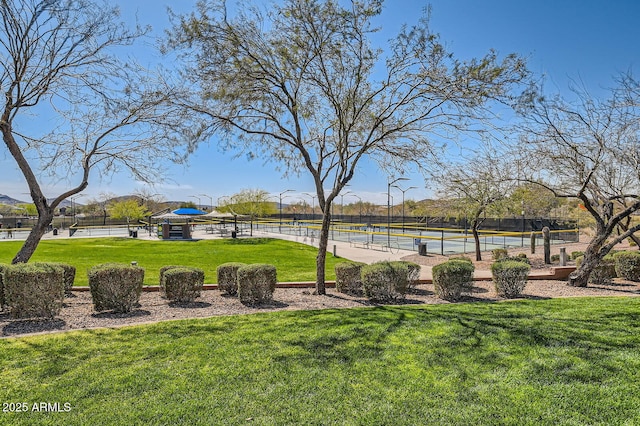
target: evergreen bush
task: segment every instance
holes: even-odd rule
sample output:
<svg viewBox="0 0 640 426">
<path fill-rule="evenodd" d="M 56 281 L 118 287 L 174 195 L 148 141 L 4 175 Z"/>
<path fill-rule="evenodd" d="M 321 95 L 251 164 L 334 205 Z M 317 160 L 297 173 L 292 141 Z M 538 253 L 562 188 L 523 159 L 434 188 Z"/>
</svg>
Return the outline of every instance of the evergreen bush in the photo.
<svg viewBox="0 0 640 426">
<path fill-rule="evenodd" d="M 358 262 L 340 262 L 335 265 L 336 283 L 336 291 L 348 294 L 355 294 L 361 291 L 362 289 L 361 269 L 366 264 Z"/>
<path fill-rule="evenodd" d="M 511 298 L 519 297 L 526 286 L 530 269 L 529 264 L 518 260 L 502 260 L 492 264 L 491 268 L 494 284 L 498 295 L 502 297 Z"/>
<path fill-rule="evenodd" d="M 390 301 L 396 299 L 403 298 L 409 289 L 410 283 L 410 276 L 415 276 L 415 268 L 409 266 L 409 262 L 391 261 L 383 261 L 372 264 L 363 266 L 361 273 L 362 284 L 365 295 L 368 299 L 376 301 Z"/>
<path fill-rule="evenodd" d="M 89 285 L 95 310 L 98 311 L 113 310 L 115 312 L 130 312 L 138 303 L 142 290 L 144 278 L 144 269 L 137 266 L 115 263 L 107 263 L 95 266 L 89 270 L 88 275 Z"/>
<path fill-rule="evenodd" d="M 462 260 L 449 260 L 449 261 L 436 265 L 432 268 L 433 282 L 436 295 L 443 300 L 451 301 L 455 301 L 459 300 L 463 292 L 468 292 L 472 289 L 474 266 L 472 263 Z"/>
<path fill-rule="evenodd" d="M 597 285 L 611 285 L 613 278 L 617 277 L 615 265 L 615 259 L 612 254 L 608 254 L 594 267 L 589 277 L 589 283 Z M 576 266 L 579 268 L 585 256 L 579 256 L 576 260 Z"/>
<path fill-rule="evenodd" d="M 267 264 L 252 264 L 243 266 L 237 270 L 238 294 L 239 298 L 242 303 L 254 304 L 268 302 L 272 301 L 277 281 L 277 272 L 275 266 Z"/>
<path fill-rule="evenodd" d="M 192 302 L 195 298 L 200 297 L 204 282 L 204 272 L 202 269 L 190 267 L 174 267 L 164 271 L 161 275 L 160 288 L 161 296 L 169 300 L 177 302 Z"/>
<path fill-rule="evenodd" d="M 53 318 L 60 312 L 64 301 L 64 270 L 58 265 L 46 263 L 21 263 L 13 265 L 4 265 L 3 270 L 3 280 L 5 304 L 13 318 L 21 318 L 38 317 L 43 318 Z"/>
<path fill-rule="evenodd" d="M 640 251 L 622 251 L 613 255 L 615 266 L 616 275 L 621 278 L 636 282 L 640 281 Z"/>
<path fill-rule="evenodd" d="M 4 268 L 8 266 L 9 265 L 4 264 L 0 264 L 0 309 L 4 309 L 5 305 L 4 286 L 3 282 L 3 278 Z"/>
<path fill-rule="evenodd" d="M 75 280 L 76 270 L 75 266 L 64 263 L 51 263 L 62 268 L 64 272 L 64 289 L 65 293 L 71 292 Z"/>
<path fill-rule="evenodd" d="M 492 250 L 492 257 L 494 261 L 499 260 L 508 256 L 508 252 L 507 249 L 501 248 L 497 248 Z"/>
<path fill-rule="evenodd" d="M 229 263 L 224 263 L 218 266 L 216 270 L 218 289 L 229 295 L 236 295 L 238 292 L 238 280 L 237 273 L 240 268 L 247 265 L 245 263 L 235 262 L 227 262 Z"/>
</svg>

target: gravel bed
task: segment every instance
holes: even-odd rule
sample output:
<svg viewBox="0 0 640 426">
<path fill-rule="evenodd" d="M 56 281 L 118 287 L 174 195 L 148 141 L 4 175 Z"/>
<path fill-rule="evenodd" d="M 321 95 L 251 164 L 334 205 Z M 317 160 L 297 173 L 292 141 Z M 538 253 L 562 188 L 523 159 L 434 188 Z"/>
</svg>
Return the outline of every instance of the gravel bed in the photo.
<svg viewBox="0 0 640 426">
<path fill-rule="evenodd" d="M 60 314 L 52 320 L 26 319 L 18 320 L 12 319 L 6 311 L 0 311 L 0 337 L 18 336 L 37 333 L 47 333 L 81 329 L 108 328 L 170 320 L 244 314 L 285 310 L 307 310 L 356 307 L 376 305 L 363 297 L 342 294 L 329 287 L 325 296 L 313 295 L 311 289 L 277 288 L 274 294 L 274 302 L 267 305 L 250 306 L 242 304 L 237 298 L 223 295 L 219 290 L 202 291 L 202 296 L 192 303 L 184 304 L 170 303 L 161 297 L 158 292 L 146 292 L 142 294 L 139 307 L 130 313 L 94 312 L 90 292 L 76 292 L 65 298 L 65 303 Z M 591 286 L 584 288 L 575 288 L 562 281 L 533 280 L 528 282 L 522 298 L 535 299 L 543 299 L 559 297 L 592 296 L 640 296 L 640 283 L 617 280 L 610 286 Z M 435 297 L 432 284 L 420 284 L 402 301 L 396 304 L 429 304 L 450 303 Z M 497 296 L 491 281 L 476 281 L 471 294 L 463 298 L 462 302 L 488 302 L 504 300 Z"/>
</svg>

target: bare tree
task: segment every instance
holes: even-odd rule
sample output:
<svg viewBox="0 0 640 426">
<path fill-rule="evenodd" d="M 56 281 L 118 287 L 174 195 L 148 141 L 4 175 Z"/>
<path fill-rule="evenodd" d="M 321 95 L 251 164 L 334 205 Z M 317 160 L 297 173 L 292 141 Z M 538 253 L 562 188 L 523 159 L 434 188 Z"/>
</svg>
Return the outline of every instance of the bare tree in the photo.
<svg viewBox="0 0 640 426">
<path fill-rule="evenodd" d="M 512 169 L 511 165 L 501 154 L 489 148 L 482 152 L 462 159 L 457 164 L 449 164 L 443 172 L 433 176 L 440 189 L 441 197 L 451 200 L 457 213 L 469 219 L 475 244 L 476 261 L 482 260 L 479 232 L 488 212 L 499 210 L 500 204 L 506 201 L 512 193 L 516 183 L 516 174 Z"/>
<path fill-rule="evenodd" d="M 371 23 L 382 11 L 383 2 L 378 0 L 351 1 L 345 8 L 334 0 L 284 0 L 265 11 L 243 4 L 234 16 L 229 15 L 225 0 L 201 1 L 194 15 L 179 18 L 167 43 L 167 48 L 183 49 L 185 65 L 184 79 L 200 87 L 201 99 L 187 102 L 207 118 L 201 131 L 222 137 L 229 147 L 242 150 L 251 157 L 272 158 L 289 173 L 307 172 L 313 177 L 322 219 L 317 260 L 316 293 L 325 294 L 325 262 L 331 218 L 331 204 L 352 178 L 363 158 L 370 157 L 391 173 L 400 173 L 408 162 L 424 165 L 441 140 L 454 138 L 459 131 L 473 129 L 471 124 L 493 116 L 486 104 L 492 100 L 504 100 L 515 83 L 520 82 L 527 74 L 523 60 L 511 54 L 500 60 L 495 52 L 467 62 L 456 61 L 430 30 L 426 16 L 416 26 L 403 28 L 388 47 L 386 58 L 381 49 L 372 46 L 371 35 L 378 30 Z"/>
<path fill-rule="evenodd" d="M 164 170 L 158 164 L 160 157 L 181 158 L 183 154 L 176 153 L 175 129 L 180 123 L 180 110 L 170 110 L 166 101 L 174 95 L 168 86 L 158 86 L 153 80 L 153 76 L 126 60 L 118 59 L 120 54 L 147 30 L 139 28 L 128 30 L 118 20 L 118 10 L 105 2 L 89 0 L 0 0 L 0 89 L 5 96 L 0 115 L 0 129 L 4 143 L 23 174 L 38 212 L 38 220 L 13 262 L 26 262 L 31 257 L 52 219 L 54 210 L 64 199 L 85 190 L 91 174 L 106 175 L 125 169 L 138 179 L 150 180 L 159 178 Z M 69 188 L 48 202 L 41 185 L 49 177 L 64 182 Z"/>
<path fill-rule="evenodd" d="M 576 99 L 570 101 L 557 96 L 547 98 L 534 89 L 523 98 L 520 111 L 525 120 L 522 127 L 521 142 L 516 148 L 528 165 L 529 180 L 540 183 L 540 177 L 544 178 L 545 186 L 558 197 L 578 199 L 584 208 L 595 219 L 595 234 L 585 252 L 584 261 L 579 269 L 570 276 L 569 284 L 575 286 L 586 286 L 591 272 L 601 259 L 617 244 L 640 230 L 640 225 L 631 226 L 630 216 L 640 209 L 640 144 L 639 140 L 640 94 L 637 82 L 629 75 L 620 75 L 617 87 L 611 89 L 609 99 L 601 100 L 591 96 L 584 87 L 571 87 Z M 620 226 L 623 231 L 614 234 Z"/>
</svg>

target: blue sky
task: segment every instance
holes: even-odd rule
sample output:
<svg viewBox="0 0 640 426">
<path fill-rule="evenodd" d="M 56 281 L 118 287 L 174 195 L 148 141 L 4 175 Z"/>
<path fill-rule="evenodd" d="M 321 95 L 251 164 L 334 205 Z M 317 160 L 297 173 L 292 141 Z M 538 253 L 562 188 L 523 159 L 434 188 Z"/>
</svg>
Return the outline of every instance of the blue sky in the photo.
<svg viewBox="0 0 640 426">
<path fill-rule="evenodd" d="M 514 52 L 526 57 L 531 70 L 538 75 L 546 75 L 547 89 L 566 93 L 569 80 L 580 80 L 595 94 L 604 94 L 604 88 L 612 86 L 612 76 L 620 72 L 640 68 L 640 26 L 636 24 L 640 18 L 640 2 L 633 0 L 535 0 L 437 0 L 431 1 L 397 0 L 387 2 L 380 20 L 384 39 L 392 37 L 403 23 L 413 24 L 428 3 L 432 6 L 431 26 L 457 58 L 464 59 L 481 56 L 492 48 L 503 54 Z M 171 167 L 168 181 L 149 190 L 164 195 L 167 200 L 186 200 L 210 204 L 209 197 L 215 202 L 218 197 L 227 196 L 247 188 L 260 188 L 274 194 L 290 189 L 295 190 L 286 195 L 285 201 L 312 200 L 301 193 L 315 191 L 311 179 L 305 175 L 284 179 L 274 164 L 256 160 L 249 162 L 230 153 L 221 153 L 213 140 L 196 151 L 188 165 Z M 167 6 L 179 12 L 191 11 L 196 0 L 113 0 L 121 7 L 123 18 L 128 21 L 137 13 L 140 23 L 153 25 L 155 35 L 161 35 L 169 25 L 166 13 Z M 364 164 L 347 189 L 368 201 L 386 203 L 387 176 L 370 164 Z M 0 150 L 0 193 L 27 201 L 27 187 L 4 145 Z M 124 174 L 100 181 L 94 176 L 80 203 L 104 191 L 124 195 L 144 187 Z M 433 195 L 431 185 L 418 174 L 406 171 L 410 181 L 403 182 L 403 187 L 416 186 L 405 194 L 407 199 L 422 199 Z M 159 58 L 147 48 L 140 52 L 141 62 L 151 64 Z M 58 195 L 66 182 L 58 182 L 50 187 L 44 187 L 48 195 Z M 397 190 L 393 193 L 396 203 L 400 203 L 401 193 Z M 358 201 L 355 197 L 345 196 L 345 203 Z"/>
</svg>

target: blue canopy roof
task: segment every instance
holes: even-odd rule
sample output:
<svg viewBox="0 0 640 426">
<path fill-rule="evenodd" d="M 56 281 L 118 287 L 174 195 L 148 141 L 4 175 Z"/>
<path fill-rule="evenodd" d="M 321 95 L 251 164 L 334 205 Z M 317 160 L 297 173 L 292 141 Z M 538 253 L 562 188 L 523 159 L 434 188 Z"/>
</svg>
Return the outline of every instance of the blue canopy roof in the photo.
<svg viewBox="0 0 640 426">
<path fill-rule="evenodd" d="M 198 209 L 192 208 L 181 208 L 176 210 L 175 210 L 171 213 L 175 214 L 180 215 L 187 215 L 185 216 L 192 215 L 203 215 L 206 213 L 205 212 Z"/>
</svg>

